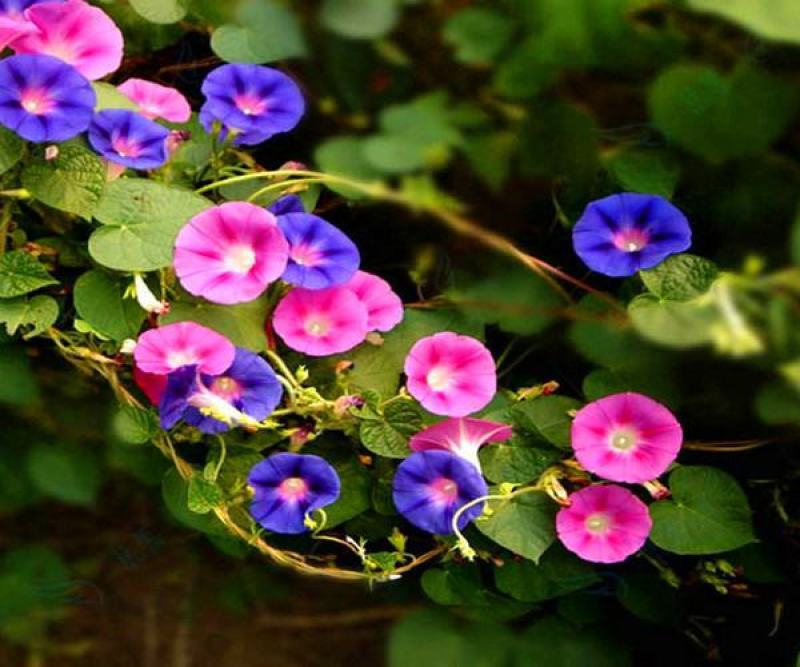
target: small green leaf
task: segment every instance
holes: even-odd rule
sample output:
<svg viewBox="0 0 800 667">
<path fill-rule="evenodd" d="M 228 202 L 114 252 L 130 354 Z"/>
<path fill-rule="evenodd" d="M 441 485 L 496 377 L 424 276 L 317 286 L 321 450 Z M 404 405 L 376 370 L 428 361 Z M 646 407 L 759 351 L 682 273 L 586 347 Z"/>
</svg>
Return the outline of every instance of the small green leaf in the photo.
<svg viewBox="0 0 800 667">
<path fill-rule="evenodd" d="M 419 431 L 422 426 L 422 416 L 419 409 L 414 402 L 403 400 L 397 400 L 386 404 L 382 414 L 376 413 L 370 409 L 363 411 L 359 431 L 360 438 L 364 446 L 373 453 L 389 458 L 405 458 L 410 452 L 408 443 L 410 436 Z"/>
<path fill-rule="evenodd" d="M 37 148 L 33 161 L 24 168 L 21 178 L 23 187 L 29 191 L 34 198 L 51 207 L 89 219 L 102 196 L 106 182 L 106 168 L 101 159 L 88 149 L 78 144 L 61 144 L 58 148 L 58 156 L 49 160 L 45 159 L 43 148 Z"/>
<path fill-rule="evenodd" d="M 80 276 L 74 285 L 74 303 L 78 315 L 102 335 L 117 341 L 121 341 L 127 338 L 135 338 L 146 316 L 145 312 L 139 305 L 135 299 L 123 298 L 127 286 L 126 282 L 101 270 L 92 270 Z"/>
<path fill-rule="evenodd" d="M 187 13 L 188 0 L 129 0 L 131 7 L 141 16 L 152 23 L 161 24 L 171 24 L 180 21 Z"/>
<path fill-rule="evenodd" d="M 17 164 L 24 153 L 25 143 L 20 137 L 8 129 L 4 127 L 0 129 L 0 175 L 6 172 Z"/>
<path fill-rule="evenodd" d="M 25 328 L 23 338 L 29 339 L 45 331 L 56 323 L 59 313 L 58 303 L 51 296 L 37 295 L 30 299 L 20 298 L 0 301 L 0 323 L 5 324 L 8 335 L 15 335 L 20 328 Z"/>
<path fill-rule="evenodd" d="M 696 11 L 713 13 L 740 25 L 765 39 L 796 44 L 800 44 L 800 8 L 795 0 L 771 0 L 767 1 L 743 0 L 688 0 L 688 6 Z"/>
<path fill-rule="evenodd" d="M 189 485 L 173 466 L 165 473 L 162 483 L 162 497 L 169 512 L 178 522 L 188 527 L 211 536 L 229 536 L 228 531 L 214 514 L 197 514 L 191 511 L 188 506 L 188 497 Z"/>
<path fill-rule="evenodd" d="M 320 22 L 330 31 L 341 36 L 352 39 L 376 39 L 384 36 L 390 32 L 399 18 L 398 0 L 324 0 L 320 12 Z"/>
<path fill-rule="evenodd" d="M 24 295 L 46 286 L 53 285 L 58 283 L 41 263 L 28 252 L 21 250 L 15 250 L 0 256 L 0 298 L 9 298 Z"/>
<path fill-rule="evenodd" d="M 60 445 L 38 444 L 30 450 L 27 461 L 27 470 L 35 486 L 42 492 L 54 498 L 72 504 L 89 506 L 94 503 L 102 481 L 102 474 L 97 459 L 85 449 L 69 445 Z"/>
<path fill-rule="evenodd" d="M 640 276 L 648 290 L 658 298 L 678 301 L 687 301 L 706 293 L 720 272 L 714 263 L 704 258 L 685 253 L 668 257 L 665 261 L 652 269 L 640 272 Z"/>
<path fill-rule="evenodd" d="M 484 8 L 475 7 L 464 9 L 455 14 L 445 23 L 442 34 L 444 41 L 454 48 L 456 60 L 464 63 L 478 65 L 490 65 L 509 42 L 513 34 L 514 24 L 512 20 L 501 13 Z"/>
<path fill-rule="evenodd" d="M 189 479 L 187 498 L 187 506 L 189 510 L 197 514 L 206 514 L 216 507 L 220 506 L 224 499 L 224 494 L 218 485 L 205 479 L 198 475 L 194 475 Z"/>
<path fill-rule="evenodd" d="M 683 555 L 698 555 L 713 554 L 732 550 L 754 541 L 751 512 L 746 495 L 733 477 L 717 468 L 701 466 L 683 466 L 671 473 L 667 482 L 673 497 L 651 504 L 650 511 L 653 521 L 653 527 L 650 538 L 655 544 L 664 550 Z"/>
<path fill-rule="evenodd" d="M 550 396 L 543 396 L 530 400 L 521 402 L 512 408 L 512 414 L 515 421 L 528 430 L 539 434 L 552 444 L 563 449 L 569 449 L 571 441 L 570 432 L 572 420 L 570 412 L 580 409 L 583 405 L 580 401 L 568 397 L 554 395 Z"/>
<path fill-rule="evenodd" d="M 143 444 L 149 442 L 159 431 L 159 424 L 152 412 L 123 404 L 116 413 L 112 421 L 112 428 L 115 435 L 126 444 Z"/>
<path fill-rule="evenodd" d="M 501 546 L 523 557 L 538 563 L 540 558 L 555 539 L 554 522 L 556 505 L 545 493 L 533 492 L 501 500 L 496 500 L 488 502 L 490 513 L 488 517 L 482 517 L 474 522 L 478 530 Z"/>
<path fill-rule="evenodd" d="M 91 83 L 95 91 L 97 99 L 95 107 L 95 111 L 100 111 L 108 109 L 121 109 L 138 110 L 138 105 L 112 85 L 101 81 L 96 81 Z"/>
</svg>

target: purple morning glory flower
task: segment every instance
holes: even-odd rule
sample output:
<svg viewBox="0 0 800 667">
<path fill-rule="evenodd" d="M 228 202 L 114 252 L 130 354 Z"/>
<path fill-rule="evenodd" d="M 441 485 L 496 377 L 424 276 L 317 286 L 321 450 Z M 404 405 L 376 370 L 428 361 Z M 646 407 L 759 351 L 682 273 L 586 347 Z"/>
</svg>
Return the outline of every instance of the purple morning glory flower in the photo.
<svg viewBox="0 0 800 667">
<path fill-rule="evenodd" d="M 302 201 L 299 196 L 291 194 L 281 197 L 267 207 L 270 212 L 277 217 L 279 217 L 291 213 L 305 213 L 305 208 Z"/>
<path fill-rule="evenodd" d="M 452 520 L 457 510 L 467 503 L 488 494 L 487 485 L 475 466 L 459 456 L 446 451 L 429 450 L 412 454 L 400 464 L 395 474 L 393 485 L 393 497 L 396 508 L 406 519 L 417 527 L 430 533 L 444 535 L 453 533 Z M 483 512 L 483 502 L 465 511 L 459 519 L 458 526 L 460 530 Z"/>
<path fill-rule="evenodd" d="M 202 432 L 212 434 L 227 431 L 234 426 L 264 419 L 276 408 L 281 399 L 283 390 L 274 372 L 267 362 L 255 353 L 238 347 L 233 362 L 224 373 L 217 376 L 198 373 L 196 366 L 185 366 L 171 373 L 159 406 L 162 428 L 169 429 L 181 420 L 199 428 Z"/>
<path fill-rule="evenodd" d="M 638 271 L 654 267 L 670 255 L 687 250 L 691 244 L 691 230 L 684 214 L 664 198 L 656 195 L 629 193 L 621 193 L 593 201 L 587 207 L 573 229 L 573 243 L 575 251 L 587 266 L 598 273 L 614 277 L 630 276 Z"/>
<path fill-rule="evenodd" d="M 360 254 L 355 244 L 340 230 L 323 219 L 309 213 L 289 213 L 278 216 L 278 224 L 290 246 L 289 261 L 282 279 L 294 285 L 313 290 L 325 289 L 345 283 L 355 274 L 360 264 Z"/>
<path fill-rule="evenodd" d="M 17 55 L 0 60 L 0 123 L 26 140 L 38 143 L 67 140 L 86 130 L 91 121 L 96 95 L 89 81 L 74 68 L 54 57 L 41 55 Z"/>
<path fill-rule="evenodd" d="M 89 142 L 96 151 L 110 161 L 134 169 L 155 169 L 165 164 L 168 158 L 166 143 L 170 132 L 160 125 L 131 110 L 109 109 L 96 113 L 89 128 Z"/>
<path fill-rule="evenodd" d="M 306 532 L 305 518 L 308 513 L 322 508 L 336 501 L 340 494 L 340 481 L 335 469 L 320 456 L 288 453 L 278 453 L 252 467 L 247 482 L 255 490 L 250 510 L 251 514 L 261 526 L 276 533 L 295 534 Z"/>
<path fill-rule="evenodd" d="M 276 69 L 250 64 L 228 64 L 217 68 L 208 75 L 202 85 L 202 91 L 207 99 L 200 112 L 200 120 L 207 131 L 211 132 L 214 122 L 219 122 L 225 131 L 236 131 L 235 145 L 256 145 L 276 134 L 289 131 L 296 126 L 304 113 L 305 105 L 303 97 L 296 83 L 289 77 Z"/>
</svg>

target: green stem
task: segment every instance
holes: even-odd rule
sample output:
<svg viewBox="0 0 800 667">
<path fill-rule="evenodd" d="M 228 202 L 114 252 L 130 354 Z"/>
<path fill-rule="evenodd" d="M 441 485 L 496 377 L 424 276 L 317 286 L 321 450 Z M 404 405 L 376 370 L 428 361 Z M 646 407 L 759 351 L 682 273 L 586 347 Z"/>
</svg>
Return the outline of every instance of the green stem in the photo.
<svg viewBox="0 0 800 667">
<path fill-rule="evenodd" d="M 215 482 L 218 478 L 222 467 L 225 461 L 227 453 L 227 446 L 224 437 L 218 435 L 218 441 L 220 445 L 220 456 L 217 464 L 215 469 L 214 478 Z"/>
<path fill-rule="evenodd" d="M 266 354 L 269 359 L 278 369 L 292 385 L 295 388 L 301 388 L 294 375 L 279 355 L 271 350 L 267 350 Z"/>
<path fill-rule="evenodd" d="M 247 201 L 252 202 L 256 200 L 260 197 L 273 191 L 285 189 L 297 185 L 306 185 L 318 183 L 323 183 L 325 179 L 313 178 L 298 178 L 298 179 L 282 181 L 278 183 L 271 184 L 260 189 L 248 197 Z"/>
<path fill-rule="evenodd" d="M 15 199 L 27 199 L 31 198 L 31 194 L 28 190 L 20 188 L 21 189 L 14 189 L 4 190 L 0 191 L 0 197 Z"/>
<path fill-rule="evenodd" d="M 0 257 L 5 254 L 9 229 L 11 220 L 11 207 L 8 203 L 4 203 L 0 211 Z"/>
</svg>

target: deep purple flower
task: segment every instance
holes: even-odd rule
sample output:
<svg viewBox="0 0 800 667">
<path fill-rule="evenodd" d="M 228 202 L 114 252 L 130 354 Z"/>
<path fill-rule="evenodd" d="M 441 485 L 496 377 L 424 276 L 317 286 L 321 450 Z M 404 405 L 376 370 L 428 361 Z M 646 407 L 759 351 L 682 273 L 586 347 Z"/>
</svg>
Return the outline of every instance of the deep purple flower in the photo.
<svg viewBox="0 0 800 667">
<path fill-rule="evenodd" d="M 131 110 L 110 109 L 96 113 L 89 128 L 89 142 L 96 151 L 110 161 L 134 169 L 154 169 L 163 165 L 169 159 L 166 144 L 170 132 L 160 125 Z"/>
<path fill-rule="evenodd" d="M 410 522 L 419 528 L 431 533 L 444 535 L 453 533 L 452 520 L 457 510 L 467 503 L 488 494 L 487 485 L 475 466 L 462 458 L 447 451 L 430 450 L 414 453 L 403 461 L 397 469 L 393 483 L 393 497 L 396 508 Z M 482 513 L 484 503 L 479 503 L 464 512 L 459 519 L 457 528 L 461 529 Z"/>
<path fill-rule="evenodd" d="M 289 213 L 278 216 L 278 224 L 290 245 L 289 263 L 282 277 L 285 281 L 300 287 L 315 290 L 336 286 L 347 282 L 359 268 L 360 256 L 357 247 L 343 232 L 323 219 L 309 213 Z"/>
<path fill-rule="evenodd" d="M 670 255 L 687 250 L 691 244 L 691 232 L 688 221 L 682 212 L 664 198 L 656 195 L 629 193 L 621 193 L 590 202 L 573 229 L 573 244 L 576 252 L 588 267 L 599 273 L 614 277 L 630 276 L 641 270 L 654 267 Z"/>
<path fill-rule="evenodd" d="M 288 453 L 279 453 L 271 456 L 251 469 L 248 482 L 255 492 L 250 509 L 251 514 L 261 526 L 276 533 L 295 534 L 306 532 L 305 518 L 308 513 L 322 508 L 336 501 L 340 493 L 340 481 L 335 469 L 321 457 L 314 455 L 304 455 Z"/>
<path fill-rule="evenodd" d="M 267 209 L 277 217 L 292 213 L 305 213 L 305 208 L 300 197 L 296 195 L 290 194 L 281 197 L 271 204 Z"/>
<path fill-rule="evenodd" d="M 297 125 L 304 112 L 305 104 L 297 84 L 289 77 L 278 70 L 257 65 L 243 64 L 226 64 L 212 71 L 203 82 L 202 91 L 207 99 L 200 112 L 200 121 L 209 133 L 214 123 L 219 122 L 225 132 L 236 131 L 235 145 L 256 145 L 276 134 L 289 131 Z"/>
<path fill-rule="evenodd" d="M 74 68 L 51 56 L 35 55 L 17 55 L 0 60 L 0 123 L 25 139 L 37 143 L 68 140 L 86 130 L 91 121 L 96 95 L 89 81 Z"/>
<path fill-rule="evenodd" d="M 171 373 L 159 406 L 162 428 L 169 429 L 182 420 L 198 428 L 205 433 L 219 433 L 241 424 L 247 425 L 250 420 L 257 422 L 268 417 L 280 402 L 283 390 L 272 368 L 258 355 L 245 349 L 237 348 L 233 363 L 224 373 L 215 376 L 198 373 L 196 366 L 185 366 Z"/>
</svg>

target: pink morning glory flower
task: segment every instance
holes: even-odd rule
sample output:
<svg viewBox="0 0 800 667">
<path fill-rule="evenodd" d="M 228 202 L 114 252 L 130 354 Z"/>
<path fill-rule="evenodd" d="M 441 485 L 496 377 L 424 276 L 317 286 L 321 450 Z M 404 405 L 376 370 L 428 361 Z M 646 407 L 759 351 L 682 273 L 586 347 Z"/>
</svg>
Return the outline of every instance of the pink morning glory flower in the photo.
<svg viewBox="0 0 800 667">
<path fill-rule="evenodd" d="M 347 351 L 364 341 L 368 332 L 367 323 L 367 309 L 351 291 L 343 287 L 334 287 L 321 290 L 311 290 L 300 288 L 293 288 L 279 303 L 274 313 L 273 322 L 274 330 L 289 348 L 312 356 L 325 356 Z"/>
<path fill-rule="evenodd" d="M 133 377 L 134 381 L 152 404 L 158 406 L 165 391 L 168 383 L 168 376 L 164 374 L 159 374 L 147 373 L 141 370 L 138 366 L 134 364 L 133 371 Z"/>
<path fill-rule="evenodd" d="M 175 245 L 174 268 L 183 287 L 192 294 L 220 304 L 233 304 L 251 301 L 261 295 L 270 283 L 278 279 L 286 269 L 289 253 L 289 246 L 273 215 L 263 208 L 244 202 L 228 202 L 197 214 L 179 232 Z"/>
<path fill-rule="evenodd" d="M 118 86 L 118 90 L 132 101 L 137 104 L 139 113 L 151 120 L 159 118 L 172 122 L 179 123 L 187 122 L 191 116 L 191 108 L 185 97 L 176 89 L 138 78 L 131 78 Z"/>
<path fill-rule="evenodd" d="M 137 368 L 145 373 L 161 375 L 168 374 L 184 366 L 195 365 L 200 372 L 212 375 L 219 375 L 228 369 L 234 361 L 235 347 L 226 337 L 212 330 L 193 322 L 182 322 L 166 325 L 146 331 L 139 336 L 134 352 L 134 360 Z"/>
<path fill-rule="evenodd" d="M 99 79 L 118 69 L 121 63 L 123 54 L 123 35 L 110 17 L 100 9 L 92 6 L 81 0 L 69 0 L 65 2 L 45 2 L 33 5 L 25 11 L 25 18 L 36 27 L 36 31 L 22 36 L 12 42 L 12 48 L 19 54 L 41 54 L 54 56 L 73 66 L 86 77 L 91 80 Z"/>
<path fill-rule="evenodd" d="M 603 563 L 621 562 L 643 547 L 651 531 L 652 523 L 647 506 L 630 491 L 617 485 L 609 484 L 587 487 L 569 496 L 570 505 L 561 509 L 556 516 L 556 528 L 559 539 L 567 549 L 587 561 Z"/>
<path fill-rule="evenodd" d="M 612 481 L 631 483 L 641 483 L 658 478 L 676 458 L 682 444 L 683 436 L 681 427 L 677 420 L 667 408 L 649 397 L 635 393 L 622 393 L 602 398 L 587 405 L 578 412 L 571 426 L 572 445 L 578 461 L 586 470 Z"/>
<path fill-rule="evenodd" d="M 481 469 L 478 454 L 480 447 L 489 442 L 501 442 L 509 439 L 512 435 L 512 428 L 507 424 L 467 417 L 447 419 L 427 428 L 413 436 L 410 440 L 410 448 L 415 452 L 431 450 L 445 450 L 457 455 L 470 462 L 479 470 Z"/>
<path fill-rule="evenodd" d="M 388 282 L 377 276 L 363 271 L 357 271 L 354 276 L 343 286 L 354 292 L 367 309 L 368 317 L 367 325 L 369 330 L 386 332 L 392 329 L 402 321 L 404 313 L 402 302 L 400 298 L 392 289 Z"/>
<path fill-rule="evenodd" d="M 408 378 L 407 386 L 411 395 L 419 401 L 425 409 L 435 414 L 456 417 L 462 417 L 482 409 L 491 401 L 496 392 L 496 369 L 491 353 L 481 342 L 471 337 L 448 332 L 443 332 L 418 340 L 406 357 L 404 371 Z"/>
</svg>

